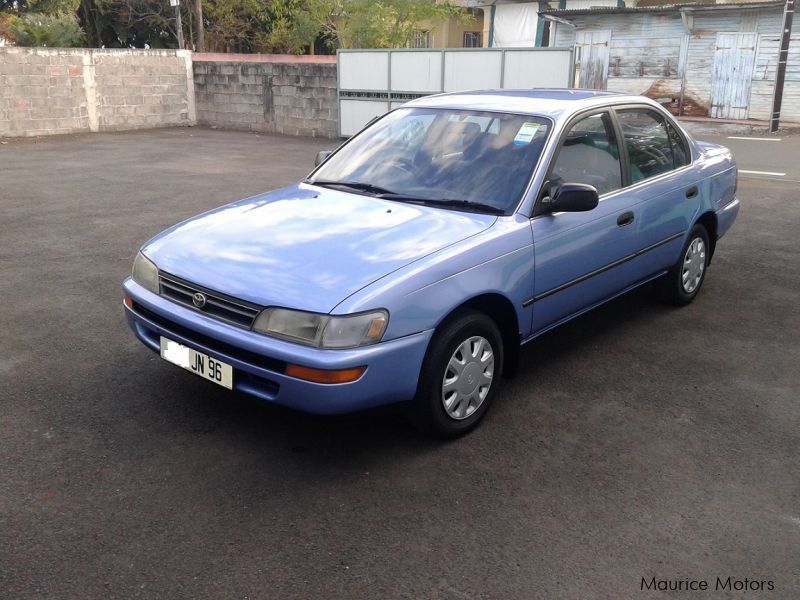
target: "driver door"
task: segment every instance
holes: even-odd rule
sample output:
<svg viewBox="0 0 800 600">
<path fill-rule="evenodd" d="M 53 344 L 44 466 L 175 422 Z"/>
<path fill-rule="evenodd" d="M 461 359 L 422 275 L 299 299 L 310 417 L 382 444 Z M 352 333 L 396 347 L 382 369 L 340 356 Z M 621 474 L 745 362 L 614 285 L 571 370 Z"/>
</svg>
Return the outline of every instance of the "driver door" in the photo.
<svg viewBox="0 0 800 600">
<path fill-rule="evenodd" d="M 535 269 L 534 282 L 532 334 L 540 333 L 616 294 L 634 284 L 639 277 L 630 257 L 637 252 L 639 199 L 625 191 L 618 130 L 608 110 L 579 115 L 568 127 L 549 168 L 549 175 L 542 194 L 547 194 L 561 183 L 581 183 L 593 185 L 600 195 L 598 207 L 586 212 L 566 212 L 537 215 L 538 202 L 530 223 L 533 237 Z"/>
</svg>

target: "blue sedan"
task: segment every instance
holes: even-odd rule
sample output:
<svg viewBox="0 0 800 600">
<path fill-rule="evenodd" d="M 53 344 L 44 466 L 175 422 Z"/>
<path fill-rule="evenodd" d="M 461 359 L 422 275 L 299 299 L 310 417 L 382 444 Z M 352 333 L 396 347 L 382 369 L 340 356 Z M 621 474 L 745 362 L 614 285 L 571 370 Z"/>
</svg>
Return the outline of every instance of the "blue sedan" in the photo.
<svg viewBox="0 0 800 600">
<path fill-rule="evenodd" d="M 295 185 L 226 205 L 178 224 L 146 243 L 135 258 L 132 276 L 124 281 L 126 316 L 136 336 L 161 357 L 216 384 L 307 412 L 334 415 L 402 401 L 417 425 L 440 437 L 456 437 L 472 429 L 489 410 L 503 376 L 515 370 L 519 347 L 552 328 L 651 280 L 666 300 L 683 306 L 698 294 L 719 239 L 729 230 L 739 211 L 736 162 L 727 148 L 693 140 L 660 105 L 642 97 L 578 90 L 502 90 L 437 95 L 416 100 L 385 115 L 331 153 L 320 153 L 311 175 Z"/>
</svg>

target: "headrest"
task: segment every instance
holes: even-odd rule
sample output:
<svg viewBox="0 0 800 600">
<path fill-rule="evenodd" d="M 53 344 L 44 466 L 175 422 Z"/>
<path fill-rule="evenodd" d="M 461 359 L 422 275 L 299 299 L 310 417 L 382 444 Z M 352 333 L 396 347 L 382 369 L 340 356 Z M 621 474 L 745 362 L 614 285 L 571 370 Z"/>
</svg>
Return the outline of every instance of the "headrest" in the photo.
<svg viewBox="0 0 800 600">
<path fill-rule="evenodd" d="M 478 123 L 472 122 L 454 121 L 452 122 L 448 122 L 445 128 L 447 135 L 456 135 L 461 134 L 467 136 L 470 140 L 480 133 L 480 127 Z"/>
</svg>

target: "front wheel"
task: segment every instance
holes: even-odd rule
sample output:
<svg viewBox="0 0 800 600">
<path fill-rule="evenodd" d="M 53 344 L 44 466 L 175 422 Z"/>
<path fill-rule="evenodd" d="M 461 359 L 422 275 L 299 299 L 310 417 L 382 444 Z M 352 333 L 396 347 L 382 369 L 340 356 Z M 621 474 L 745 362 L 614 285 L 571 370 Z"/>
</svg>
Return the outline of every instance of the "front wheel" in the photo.
<svg viewBox="0 0 800 600">
<path fill-rule="evenodd" d="M 659 291 L 663 299 L 672 304 L 679 305 L 686 305 L 693 301 L 703 283 L 708 265 L 710 245 L 707 230 L 700 224 L 694 226 L 682 251 L 678 262 L 658 281 Z"/>
<path fill-rule="evenodd" d="M 504 354 L 501 335 L 495 323 L 487 316 L 479 311 L 467 310 L 459 314 L 444 325 L 432 338 L 421 372 L 417 394 L 411 409 L 412 421 L 423 430 L 443 438 L 453 438 L 465 434 L 476 426 L 488 411 L 498 386 L 502 371 Z"/>
</svg>

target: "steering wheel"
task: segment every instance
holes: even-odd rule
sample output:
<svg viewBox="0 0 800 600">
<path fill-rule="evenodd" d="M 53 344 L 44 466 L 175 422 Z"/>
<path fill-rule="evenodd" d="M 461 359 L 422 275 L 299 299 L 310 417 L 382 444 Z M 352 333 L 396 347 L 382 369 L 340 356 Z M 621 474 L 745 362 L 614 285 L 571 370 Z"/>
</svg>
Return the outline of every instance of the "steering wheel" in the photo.
<svg viewBox="0 0 800 600">
<path fill-rule="evenodd" d="M 658 164 L 663 165 L 671 164 L 671 160 L 660 150 L 652 146 L 648 146 L 647 148 L 642 147 L 638 148 L 641 153 L 655 160 Z"/>
</svg>

